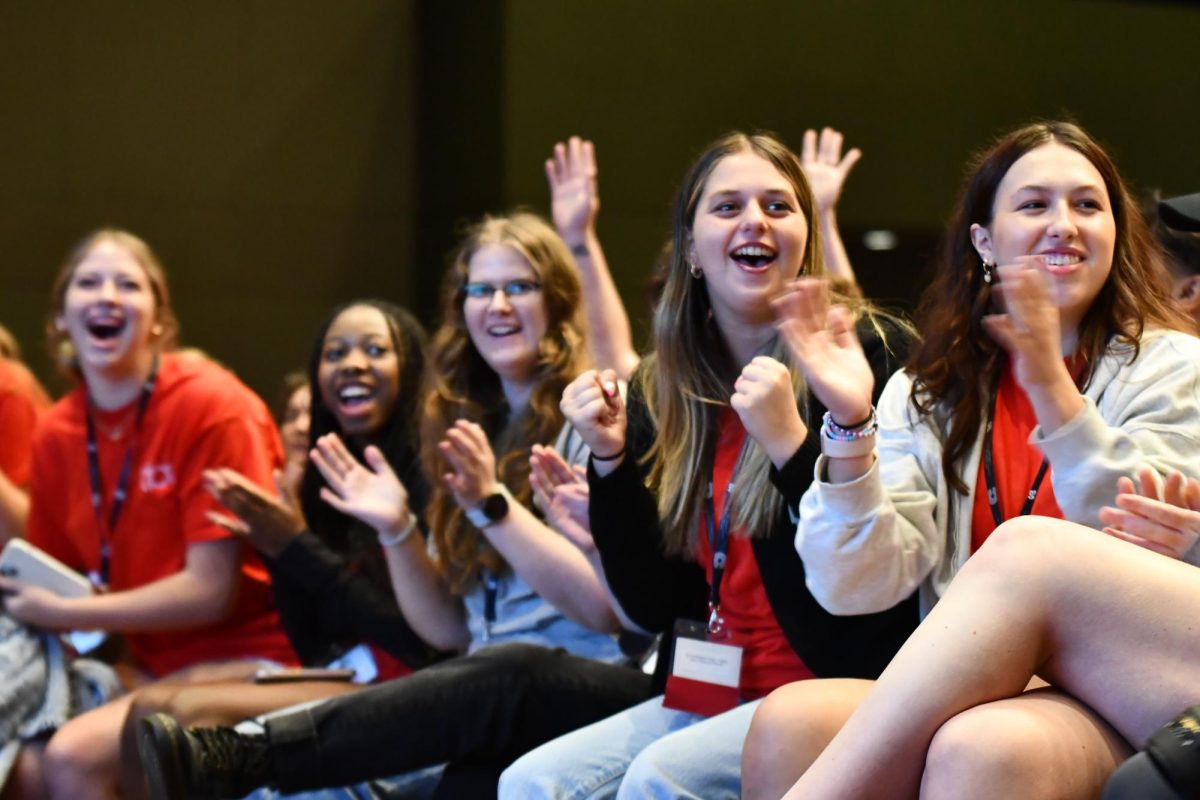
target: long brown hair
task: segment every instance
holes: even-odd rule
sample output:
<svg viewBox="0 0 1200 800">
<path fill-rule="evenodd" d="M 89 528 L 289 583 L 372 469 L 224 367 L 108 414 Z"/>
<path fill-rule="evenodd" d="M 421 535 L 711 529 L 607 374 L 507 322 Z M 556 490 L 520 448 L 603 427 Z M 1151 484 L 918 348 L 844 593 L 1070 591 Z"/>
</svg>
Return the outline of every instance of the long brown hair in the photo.
<svg viewBox="0 0 1200 800">
<path fill-rule="evenodd" d="M 731 388 L 741 365 L 735 364 L 711 315 L 711 305 L 704 282 L 691 277 L 687 260 L 698 203 L 711 174 L 724 157 L 748 151 L 770 162 L 792 187 L 810 231 L 801 264 L 801 275 L 819 277 L 825 273 L 818 227 L 814 223 L 815 201 L 797 156 L 773 135 L 733 132 L 717 140 L 702 153 L 687 172 L 676 195 L 672 215 L 672 245 L 668 251 L 664 287 L 653 320 L 654 351 L 634 377 L 645 397 L 657 434 L 647 454 L 649 487 L 656 493 L 667 551 L 682 554 L 692 552 L 697 530 L 696 520 L 710 475 L 719 414 L 729 403 Z M 760 446 L 748 437 L 737 467 L 739 478 L 730 502 L 732 527 L 750 537 L 767 536 L 777 519 L 784 500 L 769 482 L 770 461 Z M 792 367 L 786 350 L 777 339 L 769 354 L 790 367 L 795 393 L 802 407 L 808 394 L 798 371 Z M 863 305 L 840 296 L 834 299 L 862 310 Z"/>
<path fill-rule="evenodd" d="M 103 243 L 112 243 L 124 249 L 144 269 L 155 303 L 157 331 L 155 345 L 161 353 L 172 350 L 177 346 L 179 324 L 171 303 L 170 294 L 164 270 L 157 256 L 144 240 L 128 231 L 112 228 L 102 228 L 92 232 L 71 248 L 53 283 L 51 309 L 46 322 L 47 348 L 56 365 L 63 374 L 73 379 L 78 377 L 78 366 L 74 349 L 66 332 L 59 327 L 58 318 L 63 312 L 67 289 L 75 270 L 94 248 Z"/>
<path fill-rule="evenodd" d="M 1097 169 L 1104 181 L 1115 222 L 1116 236 L 1112 268 L 1107 280 L 1080 323 L 1076 353 L 1084 367 L 1083 386 L 1090 378 L 1092 369 L 1113 341 L 1131 346 L 1131 360 L 1137 356 L 1140 338 L 1146 326 L 1191 331 L 1193 325 L 1171 300 L 1159 251 L 1145 220 L 1106 150 L 1083 130 L 1070 122 L 1035 122 L 1007 133 L 971 161 L 958 202 L 947 224 L 933 282 L 923 296 L 916 314 L 916 326 L 923 336 L 906 367 L 914 379 L 910 401 L 921 417 L 933 415 L 945 438 L 942 467 L 947 484 L 967 495 L 968 484 L 957 468 L 973 446 L 981 427 L 984 406 L 999 377 L 1005 353 L 984 329 L 982 319 L 993 311 L 990 291 L 970 236 L 971 225 L 991 225 L 997 188 L 1012 165 L 1026 153 L 1053 142 L 1079 152 Z"/>
<path fill-rule="evenodd" d="M 432 489 L 426 517 L 444 570 L 454 592 L 464 593 L 477 581 L 481 567 L 497 573 L 507 567 L 501 557 L 467 521 L 442 479 L 446 464 L 436 447 L 456 419 L 472 420 L 482 426 L 497 457 L 497 474 L 519 502 L 529 506 L 531 490 L 528 482 L 530 446 L 552 442 L 565 422 L 558 404 L 564 387 L 585 368 L 584 326 L 581 309 L 581 288 L 568 247 L 549 225 L 533 213 L 518 212 L 506 216 L 485 218 L 467 232 L 443 281 L 441 297 L 441 326 L 434 335 L 429 357 L 421 425 L 421 463 Z M 526 259 L 538 277 L 547 320 L 528 408 L 512 417 L 499 378 L 476 349 L 469 336 L 463 311 L 464 289 L 468 279 L 470 261 L 479 249 L 491 243 L 510 247 Z"/>
</svg>

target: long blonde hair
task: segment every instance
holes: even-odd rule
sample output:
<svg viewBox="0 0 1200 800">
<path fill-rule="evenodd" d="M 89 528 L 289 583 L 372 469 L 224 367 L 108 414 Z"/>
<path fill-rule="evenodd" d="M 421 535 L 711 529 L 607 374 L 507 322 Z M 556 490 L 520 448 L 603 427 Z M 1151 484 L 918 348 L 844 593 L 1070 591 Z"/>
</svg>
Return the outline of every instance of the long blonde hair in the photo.
<svg viewBox="0 0 1200 800">
<path fill-rule="evenodd" d="M 801 274 L 818 275 L 822 273 L 818 230 L 811 224 L 815 202 L 796 157 L 772 135 L 727 134 L 709 147 L 689 169 L 676 196 L 672 216 L 673 248 L 664 286 L 653 320 L 654 352 L 638 375 L 657 434 L 648 454 L 651 465 L 648 482 L 656 494 L 668 552 L 691 553 L 695 545 L 697 517 L 711 471 L 718 416 L 727 402 L 737 369 L 712 318 L 711 306 L 704 282 L 691 277 L 687 256 L 692 246 L 692 230 L 697 207 L 708 178 L 722 159 L 745 150 L 769 160 L 793 187 L 811 233 L 802 257 Z M 774 522 L 781 499 L 768 482 L 770 464 L 764 451 L 748 436 L 737 466 L 739 480 L 728 503 L 734 530 L 751 536 L 764 535 Z M 798 397 L 805 395 L 797 371 L 791 370 Z"/>
<path fill-rule="evenodd" d="M 802 258 L 800 275 L 818 277 L 825 275 L 819 232 L 814 223 L 815 201 L 797 156 L 773 135 L 735 132 L 718 139 L 697 159 L 685 176 L 673 205 L 673 244 L 662 293 L 653 321 L 654 353 L 646 359 L 634 380 L 645 397 L 657 434 L 644 460 L 649 464 L 648 485 L 656 493 L 667 552 L 682 554 L 695 552 L 698 515 L 711 473 L 719 413 L 728 406 L 731 388 L 741 366 L 734 363 L 715 323 L 705 283 L 690 276 L 688 258 L 697 206 L 708 179 L 721 160 L 739 152 L 750 152 L 770 162 L 791 184 L 810 231 Z M 738 480 L 729 501 L 732 529 L 752 538 L 767 537 L 780 514 L 785 499 L 769 482 L 771 463 L 765 451 L 748 435 L 736 465 Z M 766 353 L 788 366 L 801 414 L 807 416 L 807 387 L 777 338 Z M 834 300 L 864 311 L 864 303 L 839 294 Z"/>
<path fill-rule="evenodd" d="M 497 573 L 507 568 L 502 558 L 467 521 L 441 477 L 446 465 L 436 446 L 459 418 L 474 421 L 483 428 L 497 456 L 497 474 L 519 502 L 529 506 L 531 494 L 528 478 L 531 445 L 552 443 L 565 422 L 558 404 L 564 387 L 585 368 L 586 354 L 580 283 L 568 248 L 552 227 L 534 214 L 517 212 L 503 217 L 486 217 L 467 232 L 445 277 L 441 294 L 442 324 L 432 338 L 421 419 L 421 463 L 433 492 L 425 515 L 444 571 L 454 592 L 463 593 L 476 583 L 481 567 Z M 538 277 L 547 320 L 546 332 L 541 341 L 533 388 L 526 411 L 511 418 L 500 380 L 470 340 L 463 310 L 464 292 L 472 257 L 484 246 L 493 244 L 510 247 L 526 259 Z"/>
</svg>

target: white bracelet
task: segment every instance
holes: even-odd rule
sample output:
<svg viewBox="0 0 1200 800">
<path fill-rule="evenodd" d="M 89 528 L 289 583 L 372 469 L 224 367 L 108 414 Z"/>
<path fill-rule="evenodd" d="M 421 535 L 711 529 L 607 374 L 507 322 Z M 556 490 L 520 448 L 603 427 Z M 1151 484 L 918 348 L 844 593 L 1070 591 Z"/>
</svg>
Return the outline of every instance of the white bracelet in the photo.
<svg viewBox="0 0 1200 800">
<path fill-rule="evenodd" d="M 385 537 L 382 533 L 378 534 L 378 541 L 381 546 L 386 547 L 393 547 L 401 544 L 411 537 L 417 528 L 417 519 L 416 514 L 409 511 L 409 522 L 397 533 L 391 537 Z"/>
<path fill-rule="evenodd" d="M 872 434 L 849 441 L 833 439 L 826 436 L 821 436 L 821 449 L 823 454 L 830 458 L 853 458 L 871 455 L 875 449 L 875 436 Z"/>
</svg>

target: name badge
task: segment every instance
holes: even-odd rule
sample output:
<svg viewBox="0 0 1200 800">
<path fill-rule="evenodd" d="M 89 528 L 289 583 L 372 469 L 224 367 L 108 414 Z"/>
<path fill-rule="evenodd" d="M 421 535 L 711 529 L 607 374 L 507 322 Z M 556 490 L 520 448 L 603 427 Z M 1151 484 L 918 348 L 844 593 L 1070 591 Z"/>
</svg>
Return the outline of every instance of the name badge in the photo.
<svg viewBox="0 0 1200 800">
<path fill-rule="evenodd" d="M 725 712 L 737 706 L 740 700 L 739 690 L 743 649 L 739 646 L 708 640 L 707 627 L 704 623 L 680 620 L 676 622 L 671 672 L 668 678 L 663 702 L 665 707 L 710 716 Z"/>
</svg>

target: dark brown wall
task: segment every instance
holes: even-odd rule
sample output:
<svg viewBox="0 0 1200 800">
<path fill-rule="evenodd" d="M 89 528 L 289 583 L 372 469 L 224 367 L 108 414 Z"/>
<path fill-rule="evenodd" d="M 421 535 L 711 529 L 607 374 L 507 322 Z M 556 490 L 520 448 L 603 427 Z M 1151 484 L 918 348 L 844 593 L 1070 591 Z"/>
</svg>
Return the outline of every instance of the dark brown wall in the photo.
<svg viewBox="0 0 1200 800">
<path fill-rule="evenodd" d="M 236 368 L 260 391 L 273 393 L 280 374 L 303 361 L 314 325 L 332 303 L 367 293 L 399 300 L 429 321 L 436 284 L 457 224 L 482 212 L 522 204 L 547 208 L 541 162 L 554 141 L 577 131 L 598 141 L 603 202 L 601 234 L 634 317 L 644 316 L 639 288 L 664 234 L 670 193 L 690 158 L 712 137 L 735 126 L 774 129 L 795 146 L 808 125 L 836 124 L 866 152 L 841 204 L 844 228 L 898 228 L 908 249 L 870 261 L 850 236 L 870 292 L 907 298 L 920 289 L 920 257 L 954 197 L 963 160 L 995 131 L 1034 117 L 1071 113 L 1114 147 L 1128 176 L 1171 192 L 1200 191 L 1200 104 L 1193 98 L 1200 13 L 1195 4 L 1074 0 L 953 1 L 807 0 L 511 0 L 418 3 L 401 0 L 215 0 L 199 3 L 110 0 L 49 2 L 0 3 L 0 320 L 14 329 L 46 375 L 38 338 L 51 278 L 67 246 L 93 227 L 110 222 L 140 232 L 159 250 L 172 277 L 186 338 Z"/>
<path fill-rule="evenodd" d="M 233 367 L 270 396 L 281 373 L 304 361 L 312 331 L 328 306 L 363 293 L 407 298 L 415 249 L 416 64 L 415 7 L 387 0 L 334 3 L 263 0 L 191 3 L 105 2 L 0 4 L 0 242 L 0 319 L 19 335 L 41 374 L 48 374 L 39 335 L 53 275 L 69 245 L 95 226 L 113 224 L 141 234 L 159 253 L 169 272 L 187 343 L 201 347 Z"/>
<path fill-rule="evenodd" d="M 603 201 L 601 233 L 631 311 L 643 308 L 638 290 L 665 235 L 670 197 L 689 160 L 710 140 L 732 128 L 772 129 L 798 149 L 806 127 L 834 125 L 865 152 L 842 199 L 840 219 L 845 229 L 890 228 L 908 232 L 898 271 L 887 256 L 874 258 L 862 276 L 869 293 L 910 298 L 924 283 L 911 259 L 930 243 L 956 194 L 965 158 L 997 132 L 1034 118 L 1071 114 L 1114 148 L 1127 176 L 1174 193 L 1200 191 L 1200 103 L 1196 99 L 1197 52 L 1200 45 L 1200 4 L 1074 0 L 902 0 L 740 0 L 731 3 L 712 0 L 514 0 L 508 4 L 505 137 L 507 201 L 546 203 L 540 163 L 554 140 L 579 131 L 597 141 Z M 857 248 L 856 259 L 866 267 L 868 255 Z"/>
</svg>

